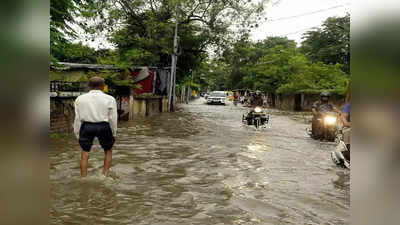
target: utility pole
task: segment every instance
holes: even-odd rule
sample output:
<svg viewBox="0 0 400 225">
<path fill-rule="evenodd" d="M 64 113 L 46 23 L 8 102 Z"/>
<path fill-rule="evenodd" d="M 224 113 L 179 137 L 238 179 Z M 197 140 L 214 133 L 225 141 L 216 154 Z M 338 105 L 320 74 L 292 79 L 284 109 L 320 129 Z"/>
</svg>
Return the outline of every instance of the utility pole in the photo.
<svg viewBox="0 0 400 225">
<path fill-rule="evenodd" d="M 191 77 L 191 81 L 189 86 L 188 89 L 187 104 L 189 104 L 190 99 L 191 101 L 192 94 L 193 78 L 193 73 L 191 69 L 190 68 Z"/>
<path fill-rule="evenodd" d="M 170 81 L 169 100 L 168 98 L 169 110 L 170 112 L 174 110 L 173 107 L 175 95 L 176 81 L 176 67 L 177 63 L 178 47 L 178 19 L 176 16 L 176 21 L 175 25 L 173 49 L 172 55 L 171 72 Z"/>
</svg>

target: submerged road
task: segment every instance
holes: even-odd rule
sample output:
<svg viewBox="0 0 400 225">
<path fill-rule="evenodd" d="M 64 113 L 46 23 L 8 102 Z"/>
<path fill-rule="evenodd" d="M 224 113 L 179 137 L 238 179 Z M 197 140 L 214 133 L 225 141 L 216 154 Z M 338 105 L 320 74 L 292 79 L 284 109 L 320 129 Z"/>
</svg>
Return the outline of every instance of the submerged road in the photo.
<svg viewBox="0 0 400 225">
<path fill-rule="evenodd" d="M 331 225 L 350 224 L 350 172 L 333 166 L 329 155 L 335 146 L 313 140 L 304 132 L 308 125 L 278 111 L 272 111 L 270 128 L 259 132 L 241 124 L 241 116 L 247 109 L 229 104 L 225 106 L 205 105 L 203 99 L 199 99 L 181 107 L 177 112 L 120 123 L 116 145 L 114 149 L 112 173 L 110 177 L 105 178 L 100 175 L 103 163 L 103 153 L 98 145 L 93 147 L 89 162 L 89 177 L 81 179 L 79 168 L 80 149 L 76 140 L 72 137 L 53 139 L 49 155 L 50 165 L 51 202 L 50 224 L 104 224 L 117 225 L 121 224 L 150 225 L 201 225 L 268 224 L 275 225 L 284 224 Z"/>
</svg>

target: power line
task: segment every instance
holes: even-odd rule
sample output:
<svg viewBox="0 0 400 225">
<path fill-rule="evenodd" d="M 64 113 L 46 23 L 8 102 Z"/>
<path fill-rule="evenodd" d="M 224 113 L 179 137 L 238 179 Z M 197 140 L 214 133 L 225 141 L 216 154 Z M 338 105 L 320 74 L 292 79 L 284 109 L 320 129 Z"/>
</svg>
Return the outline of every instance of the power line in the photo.
<svg viewBox="0 0 400 225">
<path fill-rule="evenodd" d="M 315 27 L 311 27 L 303 29 L 288 33 L 281 35 L 278 36 L 286 36 L 295 34 L 310 30 L 314 28 L 318 28 L 314 26 Z"/>
<path fill-rule="evenodd" d="M 345 5 L 350 5 L 348 4 L 343 4 L 339 5 L 333 6 L 332 7 L 315 11 L 310 12 L 297 15 L 285 17 L 277 18 L 278 19 L 267 20 L 267 22 L 274 22 L 279 21 L 292 19 L 300 17 L 306 16 L 323 12 L 338 8 L 345 7 Z"/>
<path fill-rule="evenodd" d="M 295 34 L 307 31 L 318 27 L 314 26 L 312 27 L 311 27 L 303 29 L 288 33 L 284 34 L 274 35 L 269 35 L 267 36 L 274 37 L 272 36 L 284 37 Z"/>
</svg>

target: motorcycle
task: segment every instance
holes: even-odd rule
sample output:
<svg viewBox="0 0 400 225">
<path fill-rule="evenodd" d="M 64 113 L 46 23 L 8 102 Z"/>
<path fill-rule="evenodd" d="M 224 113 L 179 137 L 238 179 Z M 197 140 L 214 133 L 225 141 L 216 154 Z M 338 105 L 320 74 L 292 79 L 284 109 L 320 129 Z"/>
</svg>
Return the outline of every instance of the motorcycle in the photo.
<svg viewBox="0 0 400 225">
<path fill-rule="evenodd" d="M 256 128 L 257 129 L 261 127 L 265 128 L 266 126 L 269 122 L 270 116 L 266 113 L 264 108 L 260 107 L 255 107 L 254 110 L 250 110 L 248 113 L 243 115 L 242 118 L 242 122 L 247 125 L 252 126 L 250 125 L 254 125 Z"/>
<path fill-rule="evenodd" d="M 336 138 L 338 130 L 338 117 L 336 113 L 334 112 L 327 112 L 323 113 L 320 113 L 320 115 L 316 120 L 317 124 L 316 125 L 312 127 L 311 132 L 309 129 L 308 132 L 309 134 L 312 138 L 325 140 L 330 142 L 334 142 Z M 317 130 L 312 130 L 315 129 Z"/>
<path fill-rule="evenodd" d="M 347 146 L 343 141 L 339 141 L 334 152 L 333 150 L 331 153 L 331 158 L 335 165 L 340 166 L 340 167 L 350 169 L 350 157 L 345 157 L 345 153 L 346 154 L 350 155 L 350 152 Z"/>
<path fill-rule="evenodd" d="M 244 96 L 240 96 L 240 100 L 239 98 L 241 104 L 244 104 L 245 102 L 245 97 Z"/>
<path fill-rule="evenodd" d="M 239 101 L 238 99 L 234 99 L 233 102 L 234 106 L 238 106 L 237 105 Z"/>
</svg>

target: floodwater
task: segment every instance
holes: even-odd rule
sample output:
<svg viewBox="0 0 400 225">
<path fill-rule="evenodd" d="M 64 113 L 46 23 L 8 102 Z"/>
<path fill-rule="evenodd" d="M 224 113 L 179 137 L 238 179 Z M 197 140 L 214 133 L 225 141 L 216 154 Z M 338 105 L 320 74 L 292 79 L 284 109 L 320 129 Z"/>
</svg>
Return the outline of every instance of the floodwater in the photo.
<svg viewBox="0 0 400 225">
<path fill-rule="evenodd" d="M 121 122 L 113 156 L 113 165 L 110 177 L 102 177 L 103 153 L 99 146 L 95 145 L 90 156 L 89 177 L 81 179 L 79 168 L 80 149 L 76 140 L 72 137 L 51 140 L 50 165 L 51 202 L 50 213 L 50 224 L 91 224 L 183 225 L 258 224 L 329 225 L 350 224 L 350 171 L 335 167 L 330 158 L 330 152 L 334 149 L 333 145 L 313 140 L 307 136 L 305 130 L 309 125 L 276 111 L 271 112 L 271 127 L 261 131 L 242 125 L 241 116 L 246 109 L 232 105 L 222 106 L 205 105 L 202 98 L 187 105 L 181 105 L 178 112 L 140 119 L 130 122 Z"/>
</svg>

